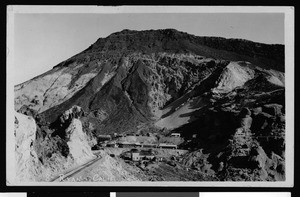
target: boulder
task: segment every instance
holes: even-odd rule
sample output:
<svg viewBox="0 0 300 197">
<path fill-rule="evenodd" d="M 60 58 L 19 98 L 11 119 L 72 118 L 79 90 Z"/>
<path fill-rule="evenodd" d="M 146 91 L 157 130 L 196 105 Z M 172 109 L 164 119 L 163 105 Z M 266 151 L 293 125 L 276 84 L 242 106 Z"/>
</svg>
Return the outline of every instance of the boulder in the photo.
<svg viewBox="0 0 300 197">
<path fill-rule="evenodd" d="M 257 146 L 259 147 L 253 147 L 251 150 L 250 154 L 249 161 L 256 164 L 256 168 L 260 169 L 264 169 L 266 163 L 268 158 L 265 152 L 262 148 L 263 147 Z"/>
<path fill-rule="evenodd" d="M 201 172 L 208 174 L 212 174 L 215 172 L 211 169 L 212 165 L 213 164 L 206 164 L 204 165 L 200 168 Z"/>
<path fill-rule="evenodd" d="M 220 162 L 219 165 L 217 172 L 218 170 L 218 172 L 223 171 L 224 167 L 224 163 L 222 162 Z"/>
<path fill-rule="evenodd" d="M 252 123 L 252 119 L 249 115 L 248 117 L 242 118 L 241 117 L 240 126 L 245 129 L 250 129 Z"/>
<path fill-rule="evenodd" d="M 262 112 L 262 107 L 257 107 L 255 108 L 254 108 L 251 110 L 253 115 L 257 115 Z"/>
<path fill-rule="evenodd" d="M 284 165 L 284 161 L 283 158 L 282 158 L 278 155 L 273 152 L 272 153 L 270 162 L 269 166 L 270 164 L 270 169 L 275 170 L 277 170 L 277 166 L 278 168 L 279 173 L 282 173 L 281 165 L 285 166 Z"/>
<path fill-rule="evenodd" d="M 260 171 L 259 169 L 257 174 L 259 179 L 257 180 L 266 180 L 268 176 L 268 172 L 264 169 L 260 169 Z"/>
</svg>

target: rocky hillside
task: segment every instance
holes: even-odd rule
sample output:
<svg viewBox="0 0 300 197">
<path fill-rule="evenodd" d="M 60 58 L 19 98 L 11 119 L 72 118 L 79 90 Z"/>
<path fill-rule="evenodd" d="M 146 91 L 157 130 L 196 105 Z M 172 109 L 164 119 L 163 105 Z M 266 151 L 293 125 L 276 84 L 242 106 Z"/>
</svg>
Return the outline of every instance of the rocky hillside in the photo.
<svg viewBox="0 0 300 197">
<path fill-rule="evenodd" d="M 261 155 L 265 163 L 270 160 L 269 164 L 264 164 L 264 176 L 260 176 L 261 180 L 284 180 L 284 170 L 274 169 L 274 158 L 281 162 L 275 164 L 281 166 L 284 160 L 285 104 L 284 45 L 270 45 L 237 39 L 228 39 L 213 37 L 199 37 L 172 29 L 159 30 L 136 31 L 124 30 L 99 39 L 87 49 L 57 65 L 51 70 L 24 83 L 15 86 L 15 110 L 32 116 L 36 119 L 38 127 L 37 144 L 45 143 L 54 144 L 61 154 L 66 156 L 70 154 L 82 161 L 92 156 L 86 150 L 94 145 L 98 135 L 118 133 L 137 133 L 156 132 L 164 134 L 173 131 L 180 132 L 185 140 L 183 147 L 192 151 L 204 150 L 200 153 L 191 153 L 185 160 L 185 165 L 202 166 L 195 163 L 203 159 L 192 159 L 200 154 L 211 154 L 204 159 L 209 165 L 209 173 L 215 173 L 222 179 L 226 180 L 236 176 L 218 169 L 225 164 L 227 170 L 235 168 L 254 170 L 253 166 L 235 166 L 233 160 L 237 155 L 231 156 L 240 146 L 250 150 L 244 155 L 246 161 L 255 159 L 253 155 Z M 77 150 L 77 139 L 83 144 L 81 150 Z M 245 142 L 236 141 L 236 136 L 243 138 Z M 82 129 L 86 136 L 83 141 Z M 76 138 L 69 137 L 71 132 Z M 46 157 L 40 152 L 40 158 Z"/>
<path fill-rule="evenodd" d="M 38 116 L 33 116 L 32 111 L 26 110 L 28 111 L 23 110 L 22 112 L 31 115 L 29 116 L 16 112 L 15 115 L 15 135 L 16 145 L 15 149 L 16 163 L 16 181 L 20 182 L 37 181 L 50 181 L 60 174 L 71 168 L 87 162 L 95 158 L 95 155 L 92 153 L 90 144 L 88 142 L 88 135 L 84 132 L 80 119 L 79 121 L 80 116 L 76 116 L 76 112 L 80 112 L 81 108 L 74 106 L 73 108 L 65 112 L 60 118 L 62 127 L 58 130 L 52 131 L 46 126 L 42 122 Z M 55 132 L 59 132 L 60 135 L 56 135 Z M 34 118 L 38 121 L 37 123 Z"/>
</svg>

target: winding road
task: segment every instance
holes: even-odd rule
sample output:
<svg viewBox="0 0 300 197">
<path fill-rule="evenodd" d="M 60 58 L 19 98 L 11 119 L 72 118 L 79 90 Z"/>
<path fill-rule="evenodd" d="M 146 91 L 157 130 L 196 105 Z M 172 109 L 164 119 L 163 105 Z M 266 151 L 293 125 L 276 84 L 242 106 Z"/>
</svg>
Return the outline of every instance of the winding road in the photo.
<svg viewBox="0 0 300 197">
<path fill-rule="evenodd" d="M 76 168 L 69 171 L 62 175 L 56 176 L 53 180 L 52 178 L 52 182 L 62 182 L 67 179 L 77 174 L 78 173 L 79 173 L 86 168 L 90 166 L 102 158 L 99 154 L 95 154 L 96 158 L 88 162 L 77 167 Z"/>
</svg>

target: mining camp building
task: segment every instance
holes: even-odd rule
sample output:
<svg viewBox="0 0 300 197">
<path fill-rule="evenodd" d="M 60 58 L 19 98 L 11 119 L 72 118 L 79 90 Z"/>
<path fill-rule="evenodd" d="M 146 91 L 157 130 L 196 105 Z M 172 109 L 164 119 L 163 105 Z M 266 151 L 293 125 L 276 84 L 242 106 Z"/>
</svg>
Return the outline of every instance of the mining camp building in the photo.
<svg viewBox="0 0 300 197">
<path fill-rule="evenodd" d="M 158 146 L 158 148 L 164 148 L 173 149 L 177 149 L 177 145 L 173 144 L 160 143 Z"/>
<path fill-rule="evenodd" d="M 151 150 L 142 150 L 140 151 L 136 149 L 135 149 L 131 151 L 131 157 L 132 161 L 139 161 L 144 159 L 149 160 L 153 159 L 155 156 Z"/>
<path fill-rule="evenodd" d="M 180 133 L 173 133 L 172 132 L 171 137 L 180 137 L 181 136 Z"/>
</svg>

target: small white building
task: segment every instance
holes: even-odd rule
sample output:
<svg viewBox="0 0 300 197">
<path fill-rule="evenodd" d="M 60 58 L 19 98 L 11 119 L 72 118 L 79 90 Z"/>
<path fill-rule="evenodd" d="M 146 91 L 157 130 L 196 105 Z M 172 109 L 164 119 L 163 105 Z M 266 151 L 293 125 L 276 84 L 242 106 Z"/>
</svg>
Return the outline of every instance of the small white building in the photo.
<svg viewBox="0 0 300 197">
<path fill-rule="evenodd" d="M 182 135 L 179 133 L 171 133 L 171 137 L 180 137 Z"/>
<path fill-rule="evenodd" d="M 139 161 L 140 159 L 140 157 L 139 152 L 133 152 L 131 153 L 132 161 Z"/>
<path fill-rule="evenodd" d="M 173 149 L 177 149 L 177 145 L 173 144 L 160 143 L 158 146 L 160 148 L 164 148 Z"/>
<path fill-rule="evenodd" d="M 152 160 L 155 156 L 154 155 L 150 150 L 150 149 L 147 151 L 143 150 L 139 151 L 135 149 L 136 150 L 132 150 L 131 153 L 131 157 L 132 161 L 148 160 Z"/>
</svg>

